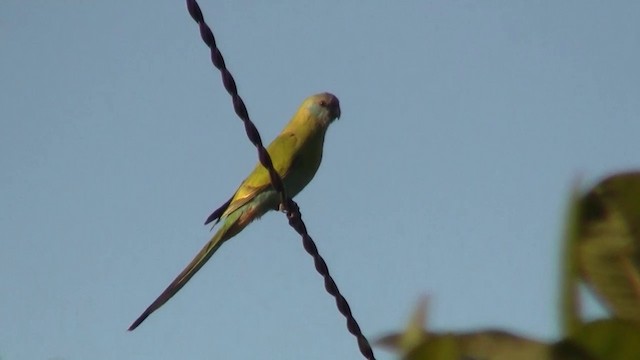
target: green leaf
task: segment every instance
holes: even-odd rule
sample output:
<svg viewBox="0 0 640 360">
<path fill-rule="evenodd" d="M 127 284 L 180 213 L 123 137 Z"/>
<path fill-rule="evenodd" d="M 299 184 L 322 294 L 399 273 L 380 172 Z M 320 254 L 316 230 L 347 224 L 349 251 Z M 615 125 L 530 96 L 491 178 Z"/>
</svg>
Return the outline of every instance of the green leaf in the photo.
<svg viewBox="0 0 640 360">
<path fill-rule="evenodd" d="M 579 187 L 578 181 L 576 181 L 572 189 L 567 210 L 564 241 L 564 246 L 561 264 L 560 299 L 560 307 L 561 325 L 564 335 L 573 333 L 576 329 L 582 325 L 582 321 L 580 313 L 580 307 L 578 287 L 579 281 L 578 258 L 578 250 L 580 228 L 581 206 Z"/>
<path fill-rule="evenodd" d="M 631 320 L 615 319 L 605 319 L 592 322 L 584 325 L 567 341 L 587 351 L 594 359 L 611 360 L 615 360 L 640 359 L 640 323 Z"/>
<path fill-rule="evenodd" d="M 584 280 L 595 292 L 604 305 L 619 319 L 640 320 L 640 173 L 632 172 L 613 175 L 598 184 L 581 199 L 577 255 L 581 274 Z"/>
<path fill-rule="evenodd" d="M 463 333 L 432 333 L 423 328 L 426 317 L 426 299 L 423 297 L 403 333 L 391 334 L 381 338 L 375 343 L 391 349 L 404 359 L 415 360 L 425 359 L 440 360 L 478 359 L 487 360 L 533 360 L 556 359 L 551 357 L 552 348 L 545 343 L 529 339 L 502 331 L 491 330 Z"/>
</svg>

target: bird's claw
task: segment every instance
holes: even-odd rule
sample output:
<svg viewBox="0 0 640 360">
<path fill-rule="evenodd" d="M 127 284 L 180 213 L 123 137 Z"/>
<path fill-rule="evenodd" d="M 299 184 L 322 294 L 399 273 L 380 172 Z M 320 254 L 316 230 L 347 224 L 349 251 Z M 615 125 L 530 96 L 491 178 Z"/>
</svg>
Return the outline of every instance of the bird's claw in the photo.
<svg viewBox="0 0 640 360">
<path fill-rule="evenodd" d="M 278 211 L 287 214 L 288 212 L 284 204 L 282 203 L 280 203 L 278 207 Z"/>
</svg>

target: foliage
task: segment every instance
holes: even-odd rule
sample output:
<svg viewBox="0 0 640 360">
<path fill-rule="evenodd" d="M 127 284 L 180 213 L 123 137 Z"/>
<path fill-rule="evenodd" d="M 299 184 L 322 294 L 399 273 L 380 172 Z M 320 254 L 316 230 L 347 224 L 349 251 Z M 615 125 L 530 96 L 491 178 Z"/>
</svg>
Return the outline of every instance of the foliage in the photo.
<svg viewBox="0 0 640 360">
<path fill-rule="evenodd" d="M 422 301 L 404 332 L 387 335 L 379 340 L 378 344 L 391 349 L 403 359 L 414 360 L 424 359 L 445 360 L 570 360 L 640 359 L 640 171 L 615 174 L 603 180 L 589 190 L 582 192 L 576 185 L 569 199 L 565 235 L 563 240 L 564 252 L 562 262 L 561 287 L 559 303 L 561 316 L 559 320 L 563 330 L 563 338 L 556 342 L 547 343 L 504 331 L 487 329 L 475 332 L 461 333 L 444 333 L 430 332 L 423 327 L 426 316 L 426 301 Z M 607 318 L 586 322 L 582 319 L 578 290 L 580 283 L 585 283 L 610 314 Z"/>
</svg>

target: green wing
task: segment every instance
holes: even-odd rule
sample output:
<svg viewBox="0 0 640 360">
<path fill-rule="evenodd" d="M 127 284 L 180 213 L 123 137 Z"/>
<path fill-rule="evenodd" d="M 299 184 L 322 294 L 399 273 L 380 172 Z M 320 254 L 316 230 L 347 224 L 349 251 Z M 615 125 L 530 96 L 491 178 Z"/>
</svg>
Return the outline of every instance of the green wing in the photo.
<svg viewBox="0 0 640 360">
<path fill-rule="evenodd" d="M 241 184 L 231 199 L 213 212 L 207 219 L 205 225 L 215 220 L 219 221 L 220 218 L 226 216 L 254 199 L 256 195 L 268 188 L 271 184 L 268 170 L 259 162 L 247 178 Z M 300 142 L 294 132 L 283 132 L 273 140 L 267 148 L 268 153 L 271 157 L 274 168 L 283 179 L 289 174 L 293 166 L 296 155 L 300 147 Z"/>
</svg>

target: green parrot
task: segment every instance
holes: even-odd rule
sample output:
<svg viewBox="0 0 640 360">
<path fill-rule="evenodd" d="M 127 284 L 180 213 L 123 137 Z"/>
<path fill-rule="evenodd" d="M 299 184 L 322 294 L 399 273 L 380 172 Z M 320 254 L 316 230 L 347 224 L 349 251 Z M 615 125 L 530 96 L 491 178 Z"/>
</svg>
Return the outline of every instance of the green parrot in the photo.
<svg viewBox="0 0 640 360">
<path fill-rule="evenodd" d="M 329 93 L 321 93 L 306 98 L 288 124 L 267 148 L 275 170 L 281 176 L 288 196 L 294 197 L 312 180 L 321 163 L 325 135 L 329 126 L 341 113 L 338 98 Z M 209 216 L 205 222 L 205 225 L 215 221 L 214 225 L 221 221 L 221 227 L 188 265 L 158 297 L 132 324 L 128 330 L 133 331 L 151 314 L 163 305 L 180 290 L 224 243 L 239 233 L 250 223 L 271 210 L 278 210 L 280 203 L 280 196 L 272 187 L 267 169 L 258 162 L 255 168 L 241 184 L 232 197 Z"/>
</svg>

